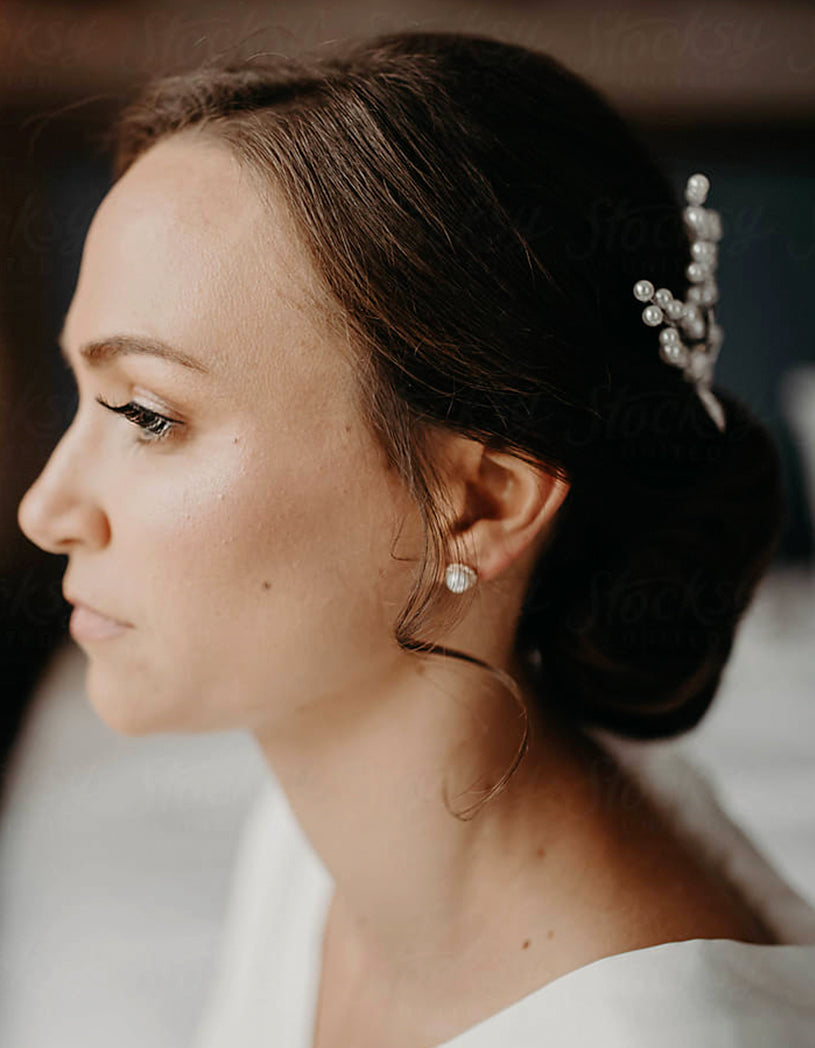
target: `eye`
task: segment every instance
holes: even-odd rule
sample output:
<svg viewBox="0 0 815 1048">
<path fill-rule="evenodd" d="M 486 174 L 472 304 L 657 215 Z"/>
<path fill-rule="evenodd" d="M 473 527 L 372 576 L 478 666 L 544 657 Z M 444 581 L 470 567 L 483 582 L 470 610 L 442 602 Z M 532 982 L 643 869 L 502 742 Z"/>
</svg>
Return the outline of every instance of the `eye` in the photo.
<svg viewBox="0 0 815 1048">
<path fill-rule="evenodd" d="M 145 436 L 137 436 L 137 442 L 143 444 L 157 443 L 166 440 L 176 428 L 184 424 L 180 421 L 168 418 L 132 401 L 119 406 L 109 404 L 97 395 L 96 401 L 111 411 L 122 415 L 139 428 Z"/>
</svg>

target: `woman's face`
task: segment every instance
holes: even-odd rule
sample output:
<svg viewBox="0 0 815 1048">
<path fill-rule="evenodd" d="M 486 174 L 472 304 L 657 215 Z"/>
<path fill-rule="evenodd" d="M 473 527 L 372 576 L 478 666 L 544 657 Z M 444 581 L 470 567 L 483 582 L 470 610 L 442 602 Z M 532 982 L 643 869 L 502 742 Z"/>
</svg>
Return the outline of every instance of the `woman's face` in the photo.
<svg viewBox="0 0 815 1048">
<path fill-rule="evenodd" d="M 389 557 L 397 518 L 410 517 L 396 553 L 409 556 L 421 547 L 417 519 L 358 413 L 344 342 L 319 308 L 319 285 L 287 214 L 279 204 L 264 203 L 248 174 L 224 147 L 186 132 L 154 146 L 115 184 L 97 211 L 86 239 L 76 291 L 66 317 L 63 340 L 81 395 L 76 416 L 19 507 L 19 524 L 30 540 L 48 551 L 69 556 L 63 586 L 67 596 L 133 625 L 119 636 L 86 641 L 88 697 L 104 722 L 125 735 L 162 731 L 226 730 L 259 726 L 382 677 L 399 652 L 390 636 L 395 613 L 408 592 L 410 565 Z M 198 362 L 198 369 L 145 353 L 123 353 L 92 366 L 81 357 L 81 346 L 120 338 L 160 340 Z M 154 442 L 135 423 L 97 402 L 97 397 L 114 406 L 131 401 L 181 423 Z"/>
</svg>

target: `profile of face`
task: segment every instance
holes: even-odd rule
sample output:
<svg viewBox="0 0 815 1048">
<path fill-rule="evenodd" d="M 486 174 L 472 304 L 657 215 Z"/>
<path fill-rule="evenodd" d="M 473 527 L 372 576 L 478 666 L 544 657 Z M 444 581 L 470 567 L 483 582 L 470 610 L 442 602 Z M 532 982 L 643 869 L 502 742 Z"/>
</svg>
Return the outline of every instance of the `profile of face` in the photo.
<svg viewBox="0 0 815 1048">
<path fill-rule="evenodd" d="M 261 191 L 226 146 L 185 132 L 155 144 L 132 165 L 100 204 L 86 238 L 78 281 L 65 321 L 63 342 L 80 390 L 77 414 L 18 508 L 18 524 L 30 540 L 47 551 L 69 557 L 63 585 L 66 595 L 132 627 L 114 637 L 87 641 L 87 696 L 102 720 L 122 734 L 229 730 L 265 726 L 278 715 L 296 725 L 298 712 L 330 702 L 333 689 L 363 693 L 392 670 L 400 653 L 391 635 L 395 613 L 407 595 L 410 565 L 390 557 L 396 521 L 407 520 L 398 553 L 421 549 L 418 518 L 360 415 L 344 341 L 321 307 L 319 281 L 286 209 Z M 85 357 L 80 350 L 90 343 L 120 344 L 123 336 L 132 341 L 159 340 L 195 361 L 195 366 L 139 351 Z M 145 409 L 137 421 L 108 409 L 131 401 Z M 173 425 L 158 424 L 150 412 L 175 421 Z"/>
</svg>

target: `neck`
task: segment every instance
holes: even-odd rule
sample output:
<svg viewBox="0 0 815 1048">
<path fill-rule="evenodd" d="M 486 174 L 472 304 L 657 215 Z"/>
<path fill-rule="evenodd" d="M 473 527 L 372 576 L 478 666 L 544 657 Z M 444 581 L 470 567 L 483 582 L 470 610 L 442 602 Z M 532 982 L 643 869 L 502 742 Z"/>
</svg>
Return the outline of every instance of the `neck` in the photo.
<svg viewBox="0 0 815 1048">
<path fill-rule="evenodd" d="M 574 899 L 575 873 L 586 869 L 586 859 L 608 849 L 608 812 L 599 794 L 609 782 L 601 752 L 582 735 L 541 712 L 541 698 L 534 699 L 527 680 L 521 678 L 523 698 L 530 712 L 528 752 L 505 788 L 468 822 L 454 817 L 443 803 L 445 789 L 453 811 L 467 808 L 512 764 L 524 727 L 516 702 L 498 683 L 483 684 L 484 671 L 453 660 L 432 659 L 382 687 L 339 701 L 336 696 L 300 709 L 296 723 L 255 734 L 301 826 L 335 882 L 335 896 L 371 966 L 396 981 L 419 980 L 431 956 L 438 972 L 446 959 L 459 970 L 462 956 L 476 956 L 481 946 L 516 929 L 519 949 L 528 937 L 528 910 L 515 912 L 514 900 L 534 895 L 539 919 L 557 929 Z"/>
</svg>

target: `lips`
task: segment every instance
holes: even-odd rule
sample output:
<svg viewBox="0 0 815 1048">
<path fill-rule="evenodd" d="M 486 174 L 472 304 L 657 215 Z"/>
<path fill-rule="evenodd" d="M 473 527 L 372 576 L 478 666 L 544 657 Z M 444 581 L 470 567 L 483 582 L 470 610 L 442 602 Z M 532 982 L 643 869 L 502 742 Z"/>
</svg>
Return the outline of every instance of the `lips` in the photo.
<svg viewBox="0 0 815 1048">
<path fill-rule="evenodd" d="M 133 625 L 112 615 L 91 604 L 63 591 L 63 595 L 66 601 L 78 608 L 83 608 L 101 618 L 104 618 L 117 625 L 129 627 Z"/>
<path fill-rule="evenodd" d="M 69 630 L 73 638 L 78 642 L 92 642 L 105 640 L 123 635 L 129 632 L 130 627 L 123 623 L 101 615 L 81 604 L 77 604 L 72 613 L 69 624 Z"/>
</svg>

